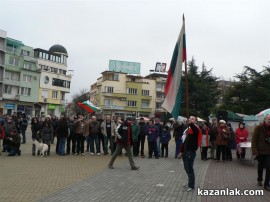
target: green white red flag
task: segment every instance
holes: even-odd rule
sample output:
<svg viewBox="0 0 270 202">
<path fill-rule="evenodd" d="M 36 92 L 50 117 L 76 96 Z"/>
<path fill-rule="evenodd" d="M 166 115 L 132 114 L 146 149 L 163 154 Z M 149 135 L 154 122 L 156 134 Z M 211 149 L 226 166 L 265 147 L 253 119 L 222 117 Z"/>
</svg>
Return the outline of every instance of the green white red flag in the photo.
<svg viewBox="0 0 270 202">
<path fill-rule="evenodd" d="M 183 18 L 183 24 L 177 41 L 175 46 L 168 73 L 167 80 L 165 88 L 165 99 L 162 105 L 162 109 L 163 108 L 168 112 L 176 119 L 178 118 L 180 110 L 181 99 L 182 67 L 183 64 L 186 60 L 186 43 L 185 28 L 185 24 L 184 15 Z"/>
</svg>

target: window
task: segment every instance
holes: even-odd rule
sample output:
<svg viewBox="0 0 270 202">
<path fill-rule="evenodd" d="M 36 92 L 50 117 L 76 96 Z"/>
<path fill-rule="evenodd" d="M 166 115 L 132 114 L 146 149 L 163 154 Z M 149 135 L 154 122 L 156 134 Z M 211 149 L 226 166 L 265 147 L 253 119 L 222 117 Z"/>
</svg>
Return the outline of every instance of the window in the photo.
<svg viewBox="0 0 270 202">
<path fill-rule="evenodd" d="M 137 101 L 128 101 L 128 106 L 135 107 L 137 106 Z"/>
<path fill-rule="evenodd" d="M 14 57 L 9 57 L 9 65 L 18 66 L 19 66 L 19 59 Z"/>
<path fill-rule="evenodd" d="M 24 63 L 24 69 L 32 70 L 31 69 L 31 64 L 27 63 Z"/>
<path fill-rule="evenodd" d="M 58 91 L 52 91 L 52 97 L 53 99 L 57 99 L 58 95 Z"/>
<path fill-rule="evenodd" d="M 115 74 L 117 73 L 113 74 L 113 79 L 114 81 L 118 81 L 119 79 L 119 74 Z"/>
<path fill-rule="evenodd" d="M 149 90 L 142 90 L 142 96 L 149 96 Z"/>
<path fill-rule="evenodd" d="M 159 110 L 161 109 L 162 103 L 157 103 L 156 105 L 156 109 Z"/>
<path fill-rule="evenodd" d="M 30 96 L 31 92 L 31 88 L 29 88 L 21 87 L 21 95 L 28 96 Z"/>
<path fill-rule="evenodd" d="M 67 81 L 67 88 L 70 88 L 70 81 Z"/>
<path fill-rule="evenodd" d="M 128 94 L 137 94 L 137 89 L 132 88 L 128 88 L 127 91 Z"/>
<path fill-rule="evenodd" d="M 105 87 L 104 91 L 108 93 L 113 93 L 114 89 L 114 87 L 105 86 Z"/>
<path fill-rule="evenodd" d="M 11 72 L 7 72 L 6 70 L 5 75 L 5 79 L 6 79 L 10 80 L 11 78 Z"/>
<path fill-rule="evenodd" d="M 29 75 L 25 75 L 24 73 L 23 77 L 23 81 L 26 82 L 31 82 L 32 78 L 33 77 Z"/>
<path fill-rule="evenodd" d="M 135 78 L 131 78 L 131 81 L 134 82 L 136 81 Z"/>
<path fill-rule="evenodd" d="M 141 108 L 149 108 L 149 102 L 147 101 L 142 101 L 142 103 L 140 104 L 142 104 Z"/>
<path fill-rule="evenodd" d="M 164 99 L 164 93 L 157 93 L 157 98 L 162 99 Z"/>
<path fill-rule="evenodd" d="M 157 90 L 162 90 L 164 87 L 164 83 L 157 83 L 156 86 Z"/>
<path fill-rule="evenodd" d="M 61 100 L 65 100 L 65 92 L 61 92 Z"/>
<path fill-rule="evenodd" d="M 11 94 L 11 91 L 12 87 L 8 85 L 4 85 L 4 93 L 9 94 Z"/>
<path fill-rule="evenodd" d="M 21 51 L 21 55 L 28 56 L 30 56 L 30 51 L 22 50 Z"/>
<path fill-rule="evenodd" d="M 15 73 L 6 71 L 5 74 L 5 79 L 12 80 L 14 80 L 19 81 L 19 77 L 20 77 L 19 73 Z"/>
<path fill-rule="evenodd" d="M 112 100 L 110 99 L 104 99 L 104 105 L 107 106 L 111 106 L 112 104 Z"/>
</svg>

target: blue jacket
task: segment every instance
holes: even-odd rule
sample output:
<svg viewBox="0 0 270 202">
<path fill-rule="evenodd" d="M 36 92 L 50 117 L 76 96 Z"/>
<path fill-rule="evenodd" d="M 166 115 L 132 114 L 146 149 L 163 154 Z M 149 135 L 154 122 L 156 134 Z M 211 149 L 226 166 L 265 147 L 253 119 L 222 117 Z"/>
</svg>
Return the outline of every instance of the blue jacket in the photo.
<svg viewBox="0 0 270 202">
<path fill-rule="evenodd" d="M 162 135 L 160 139 L 161 144 L 168 144 L 171 138 L 171 135 L 170 130 L 164 130 Z"/>
<path fill-rule="evenodd" d="M 156 142 L 157 139 L 159 135 L 159 130 L 155 125 L 151 126 L 148 125 L 146 128 L 146 132 L 145 132 L 148 138 L 148 142 Z"/>
</svg>

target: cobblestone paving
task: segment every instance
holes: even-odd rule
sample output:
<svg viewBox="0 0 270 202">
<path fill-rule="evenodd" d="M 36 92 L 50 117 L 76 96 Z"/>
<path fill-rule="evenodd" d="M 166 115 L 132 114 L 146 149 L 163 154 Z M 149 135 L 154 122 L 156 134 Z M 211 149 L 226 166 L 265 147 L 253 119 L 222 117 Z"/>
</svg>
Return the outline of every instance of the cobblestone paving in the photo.
<svg viewBox="0 0 270 202">
<path fill-rule="evenodd" d="M 187 176 L 184 171 L 182 161 L 178 159 L 173 158 L 174 146 L 174 142 L 171 140 L 169 158 L 151 159 L 143 159 L 139 157 L 135 158 L 136 165 L 140 166 L 140 170 L 136 171 L 131 171 L 127 158 L 123 156 L 116 159 L 115 165 L 115 169 L 111 170 L 106 168 L 111 156 L 91 156 L 88 154 L 85 156 L 59 156 L 55 154 L 55 143 L 52 147 L 52 156 L 42 158 L 31 156 L 31 141 L 28 137 L 28 143 L 22 146 L 22 156 L 8 157 L 3 153 L 0 157 L 0 186 L 1 194 L 0 201 L 79 201 L 165 201 L 256 201 L 267 201 L 270 197 L 269 192 L 264 191 L 264 196 L 229 196 L 225 197 L 219 196 L 198 196 L 197 192 L 197 188 L 207 189 L 238 188 L 242 190 L 247 189 L 259 189 L 256 185 L 256 166 L 252 166 L 249 162 L 240 163 L 237 159 L 232 162 L 222 163 L 217 163 L 214 161 L 201 161 L 200 156 L 198 151 L 195 162 L 196 184 L 195 192 L 186 192 L 183 186 L 187 181 Z"/>
</svg>

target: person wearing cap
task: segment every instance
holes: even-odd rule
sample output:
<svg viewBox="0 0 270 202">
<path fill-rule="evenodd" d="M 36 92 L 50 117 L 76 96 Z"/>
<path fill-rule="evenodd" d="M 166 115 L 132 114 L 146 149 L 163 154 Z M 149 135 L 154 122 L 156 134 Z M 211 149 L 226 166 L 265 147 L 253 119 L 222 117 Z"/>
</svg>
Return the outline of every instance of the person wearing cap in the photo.
<svg viewBox="0 0 270 202">
<path fill-rule="evenodd" d="M 245 128 L 245 124 L 242 122 L 240 122 L 238 127 L 235 132 L 236 138 L 236 143 L 238 144 L 243 142 L 247 142 L 248 132 L 249 131 Z M 242 147 L 240 151 L 236 151 L 237 153 L 237 159 L 240 159 L 241 156 L 241 159 L 245 159 L 245 157 L 246 149 Z"/>
<path fill-rule="evenodd" d="M 110 169 L 114 169 L 113 165 L 116 158 L 122 153 L 122 149 L 125 149 L 126 151 L 127 156 L 129 160 L 131 168 L 131 170 L 137 170 L 140 168 L 136 166 L 132 156 L 131 147 L 132 143 L 132 139 L 131 118 L 127 118 L 120 126 L 118 129 L 117 134 L 117 145 L 116 150 L 113 155 L 108 165 L 108 166 Z"/>
<path fill-rule="evenodd" d="M 222 159 L 225 164 L 225 160 L 226 146 L 227 145 L 229 136 L 226 130 L 226 122 L 224 120 L 220 120 L 219 122 L 218 133 L 216 139 L 216 143 L 217 147 L 216 152 L 216 161 L 219 162 L 220 160 L 220 155 L 222 155 Z"/>
<path fill-rule="evenodd" d="M 270 114 L 269 114 L 265 116 L 263 123 L 255 127 L 252 138 L 251 146 L 252 150 L 252 154 L 257 157 L 258 161 L 258 167 L 257 171 L 258 175 L 257 181 L 259 186 L 262 186 L 263 176 L 263 170 L 265 165 L 266 169 L 264 184 L 264 189 L 268 191 L 270 191 Z"/>
<path fill-rule="evenodd" d="M 159 130 L 155 124 L 154 126 L 154 120 L 152 119 L 149 120 L 149 124 L 146 128 L 146 132 L 148 143 L 148 154 L 149 154 L 148 158 L 152 158 L 154 151 L 155 158 L 158 159 L 159 159 L 159 157 L 157 149 L 157 140 L 159 136 Z"/>
</svg>

